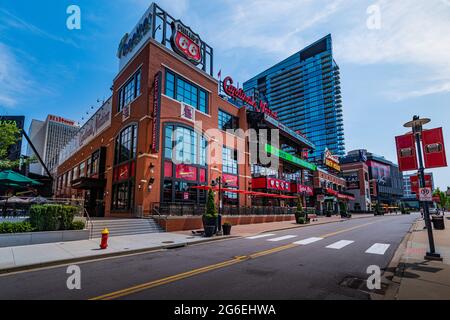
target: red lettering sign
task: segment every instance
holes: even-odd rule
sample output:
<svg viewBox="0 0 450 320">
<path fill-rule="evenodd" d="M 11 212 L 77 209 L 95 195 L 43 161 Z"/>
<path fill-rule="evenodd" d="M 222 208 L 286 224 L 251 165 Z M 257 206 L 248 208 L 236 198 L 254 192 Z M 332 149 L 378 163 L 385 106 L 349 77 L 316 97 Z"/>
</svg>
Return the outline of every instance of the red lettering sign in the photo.
<svg viewBox="0 0 450 320">
<path fill-rule="evenodd" d="M 196 181 L 197 179 L 197 168 L 195 167 L 190 166 L 182 164 L 176 166 L 176 178 L 190 181 Z"/>
<path fill-rule="evenodd" d="M 447 162 L 444 143 L 443 134 L 442 128 L 435 128 L 437 129 L 425 130 L 422 133 L 422 139 L 425 168 L 432 168 L 447 167 Z"/>
<path fill-rule="evenodd" d="M 239 89 L 233 86 L 233 79 L 229 76 L 224 79 L 222 84 L 224 92 L 229 96 L 240 100 L 249 105 L 255 109 L 255 111 L 267 114 L 273 118 L 278 119 L 277 113 L 268 108 L 268 104 L 261 101 L 258 103 L 244 93 L 243 89 Z"/>
<path fill-rule="evenodd" d="M 397 156 L 398 160 L 399 168 L 400 171 L 408 171 L 417 170 L 418 168 L 414 135 L 412 133 L 408 133 L 408 134 L 396 137 Z"/>
</svg>

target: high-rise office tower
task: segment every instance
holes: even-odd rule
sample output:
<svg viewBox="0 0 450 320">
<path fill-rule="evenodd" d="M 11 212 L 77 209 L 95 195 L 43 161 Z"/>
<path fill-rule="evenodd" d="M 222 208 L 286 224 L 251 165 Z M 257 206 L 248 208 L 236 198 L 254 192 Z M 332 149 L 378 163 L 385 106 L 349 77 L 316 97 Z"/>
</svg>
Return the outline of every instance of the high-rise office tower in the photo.
<svg viewBox="0 0 450 320">
<path fill-rule="evenodd" d="M 75 125 L 74 121 L 65 119 L 54 115 L 49 115 L 45 121 L 42 121 L 33 119 L 29 129 L 29 135 L 30 139 L 46 166 L 51 171 L 57 166 L 60 152 L 65 145 L 73 138 L 80 128 Z M 30 165 L 30 172 L 42 175 L 46 175 L 46 172 L 40 162 L 37 162 Z M 34 153 L 30 146 L 27 147 L 27 155 L 32 156 Z"/>
<path fill-rule="evenodd" d="M 343 156 L 345 152 L 343 117 L 339 67 L 333 59 L 331 34 L 323 38 L 247 81 L 243 85 L 245 92 L 249 95 L 267 102 L 270 109 L 278 113 L 279 119 L 293 130 L 298 131 L 307 136 L 315 145 L 317 149 L 308 157 L 313 161 L 321 161 L 326 147 L 335 155 Z"/>
</svg>

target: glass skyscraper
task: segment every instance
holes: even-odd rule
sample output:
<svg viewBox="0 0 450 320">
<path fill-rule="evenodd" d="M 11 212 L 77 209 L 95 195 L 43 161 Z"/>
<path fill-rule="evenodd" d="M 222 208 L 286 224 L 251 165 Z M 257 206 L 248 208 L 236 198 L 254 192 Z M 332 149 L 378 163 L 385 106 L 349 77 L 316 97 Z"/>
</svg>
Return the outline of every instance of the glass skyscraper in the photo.
<svg viewBox="0 0 450 320">
<path fill-rule="evenodd" d="M 270 109 L 277 112 L 280 120 L 292 129 L 306 135 L 316 146 L 316 150 L 308 156 L 311 161 L 321 161 L 325 149 L 328 148 L 333 154 L 343 156 L 345 152 L 343 117 L 339 67 L 333 59 L 331 34 L 323 38 L 247 81 L 243 85 L 245 91 L 248 95 L 267 102 Z"/>
</svg>

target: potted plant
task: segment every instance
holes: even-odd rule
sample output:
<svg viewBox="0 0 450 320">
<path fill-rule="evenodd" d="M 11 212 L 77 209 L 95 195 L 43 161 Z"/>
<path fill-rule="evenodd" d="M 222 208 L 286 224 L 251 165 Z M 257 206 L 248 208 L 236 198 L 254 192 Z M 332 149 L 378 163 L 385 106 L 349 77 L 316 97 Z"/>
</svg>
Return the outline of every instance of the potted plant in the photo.
<svg viewBox="0 0 450 320">
<path fill-rule="evenodd" d="M 303 209 L 302 201 L 300 197 L 299 197 L 297 201 L 297 208 L 295 214 L 295 216 L 297 224 L 305 224 L 309 222 L 307 215 Z"/>
<path fill-rule="evenodd" d="M 222 225 L 223 235 L 230 235 L 231 233 L 232 224 L 228 222 L 226 222 Z"/>
<path fill-rule="evenodd" d="M 206 210 L 202 218 L 206 238 L 207 237 L 211 237 L 217 232 L 218 214 L 215 204 L 214 193 L 211 188 L 208 192 L 208 197 L 207 201 Z"/>
</svg>

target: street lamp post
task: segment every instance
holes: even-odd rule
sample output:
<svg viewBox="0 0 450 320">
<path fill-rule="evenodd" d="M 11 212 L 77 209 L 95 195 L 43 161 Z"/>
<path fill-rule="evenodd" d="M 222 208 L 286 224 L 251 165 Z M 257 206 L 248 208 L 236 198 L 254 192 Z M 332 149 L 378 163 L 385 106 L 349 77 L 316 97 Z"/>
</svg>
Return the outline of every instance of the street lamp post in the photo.
<svg viewBox="0 0 450 320">
<path fill-rule="evenodd" d="M 423 162 L 421 143 L 421 137 L 423 129 L 423 125 L 428 123 L 432 120 L 426 118 L 420 119 L 420 116 L 414 116 L 412 121 L 405 124 L 404 127 L 411 128 L 414 135 L 415 136 L 416 146 L 419 164 L 419 178 L 420 188 L 425 188 L 426 186 L 425 175 L 424 170 L 425 170 Z M 425 259 L 432 260 L 442 260 L 440 254 L 435 252 L 435 247 L 433 233 L 430 218 L 428 202 L 423 202 L 424 214 L 424 218 L 428 236 L 430 251 L 426 253 Z"/>
<path fill-rule="evenodd" d="M 212 181 L 211 184 L 212 187 L 218 186 L 219 190 L 218 189 L 219 195 L 219 210 L 218 208 L 219 222 L 217 228 L 220 233 L 221 229 L 221 221 L 222 203 L 222 186 L 226 188 L 228 184 L 227 183 L 223 183 L 223 180 L 221 176 L 219 176 L 219 177 Z"/>
</svg>

